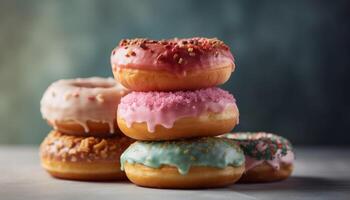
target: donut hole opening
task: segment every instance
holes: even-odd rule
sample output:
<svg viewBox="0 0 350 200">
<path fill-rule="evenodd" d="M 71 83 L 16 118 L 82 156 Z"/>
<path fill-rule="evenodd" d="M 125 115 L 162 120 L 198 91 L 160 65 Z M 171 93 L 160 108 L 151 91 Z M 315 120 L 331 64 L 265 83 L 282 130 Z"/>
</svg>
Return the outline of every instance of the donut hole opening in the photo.
<svg viewBox="0 0 350 200">
<path fill-rule="evenodd" d="M 74 85 L 72 86 L 83 88 L 109 88 L 114 87 L 114 84 L 113 83 L 103 82 L 93 82 L 95 83 L 89 82 L 76 82 L 71 84 Z"/>
</svg>

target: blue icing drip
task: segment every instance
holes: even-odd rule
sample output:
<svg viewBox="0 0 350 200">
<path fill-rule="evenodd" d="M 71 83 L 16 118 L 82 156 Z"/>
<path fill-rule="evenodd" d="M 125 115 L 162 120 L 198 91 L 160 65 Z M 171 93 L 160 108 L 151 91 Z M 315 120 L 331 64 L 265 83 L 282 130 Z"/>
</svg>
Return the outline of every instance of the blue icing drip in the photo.
<svg viewBox="0 0 350 200">
<path fill-rule="evenodd" d="M 121 167 L 124 171 L 124 163 L 127 162 L 132 164 L 137 163 L 153 168 L 159 168 L 164 165 L 176 166 L 180 174 L 187 174 L 191 167 L 192 166 L 202 166 L 222 168 L 229 166 L 240 166 L 244 164 L 244 156 L 242 152 L 235 142 L 229 139 L 213 137 L 207 137 L 205 138 L 199 138 L 187 140 L 165 141 L 150 142 L 144 141 L 138 141 L 131 145 L 121 156 Z"/>
</svg>

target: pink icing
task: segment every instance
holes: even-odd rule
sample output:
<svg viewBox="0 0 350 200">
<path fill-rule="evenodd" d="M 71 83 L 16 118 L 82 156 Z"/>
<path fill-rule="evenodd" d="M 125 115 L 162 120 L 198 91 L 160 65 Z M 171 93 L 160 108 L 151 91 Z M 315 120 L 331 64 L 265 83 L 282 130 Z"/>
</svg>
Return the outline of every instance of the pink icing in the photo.
<svg viewBox="0 0 350 200">
<path fill-rule="evenodd" d="M 188 39 L 172 39 L 164 41 L 157 41 L 145 39 L 137 39 L 121 41 L 120 45 L 113 50 L 111 56 L 111 62 L 113 70 L 116 71 L 125 68 L 143 69 L 152 70 L 164 70 L 172 72 L 182 72 L 186 70 L 196 69 L 219 68 L 223 66 L 231 66 L 233 71 L 235 67 L 233 55 L 231 53 L 227 45 L 217 39 L 197 38 L 190 38 Z M 195 41 L 195 43 L 190 43 L 190 41 Z"/>
<path fill-rule="evenodd" d="M 229 93 L 219 88 L 210 88 L 193 91 L 161 92 L 132 92 L 121 99 L 121 103 L 118 107 L 118 116 L 124 119 L 128 127 L 131 127 L 132 123 L 139 123 L 146 122 L 148 127 L 148 132 L 155 132 L 155 125 L 161 125 L 167 128 L 171 128 L 176 120 L 185 117 L 196 117 L 207 112 L 221 113 L 228 107 L 232 107 L 238 112 L 234 97 Z M 232 117 L 236 117 L 238 121 L 238 115 L 236 116 L 229 116 Z"/>
<path fill-rule="evenodd" d="M 294 160 L 294 153 L 290 150 L 288 150 L 286 155 L 283 156 L 281 153 L 281 150 L 278 150 L 275 155 L 273 160 L 257 160 L 249 156 L 245 156 L 245 170 L 247 171 L 265 162 L 269 164 L 273 169 L 278 170 L 280 169 L 280 164 L 283 163 L 288 164 L 292 164 Z"/>
<path fill-rule="evenodd" d="M 52 122 L 55 129 L 57 129 L 55 122 L 60 121 L 72 120 L 84 127 L 85 132 L 89 132 L 87 121 L 104 122 L 109 124 L 110 129 L 110 133 L 114 133 L 114 123 L 116 119 L 116 112 L 121 96 L 126 94 L 127 90 L 124 88 L 113 79 L 109 78 L 92 77 L 90 78 L 81 78 L 66 80 L 60 80 L 51 84 L 45 92 L 41 100 L 41 111 L 43 118 Z"/>
</svg>

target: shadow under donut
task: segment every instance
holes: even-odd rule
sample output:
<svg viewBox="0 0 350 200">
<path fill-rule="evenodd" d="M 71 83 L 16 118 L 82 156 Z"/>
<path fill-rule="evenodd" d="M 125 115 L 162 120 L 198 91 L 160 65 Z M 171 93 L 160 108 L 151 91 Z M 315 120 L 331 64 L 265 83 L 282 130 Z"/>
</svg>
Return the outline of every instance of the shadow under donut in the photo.
<svg viewBox="0 0 350 200">
<path fill-rule="evenodd" d="M 268 183 L 258 183 L 254 184 L 246 183 L 241 183 L 230 186 L 229 188 L 238 192 L 242 192 L 249 191 L 253 192 L 256 191 L 286 191 L 290 190 L 317 191 L 323 190 L 334 191 L 350 191 L 350 179 L 335 179 L 319 177 L 295 176 L 293 176 L 283 181 L 274 182 Z"/>
</svg>

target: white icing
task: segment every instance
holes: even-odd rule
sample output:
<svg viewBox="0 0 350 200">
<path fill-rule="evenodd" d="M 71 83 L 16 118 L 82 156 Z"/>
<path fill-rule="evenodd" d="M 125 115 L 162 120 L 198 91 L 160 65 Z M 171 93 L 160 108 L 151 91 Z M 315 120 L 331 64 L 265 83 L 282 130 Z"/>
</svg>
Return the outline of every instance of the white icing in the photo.
<svg viewBox="0 0 350 200">
<path fill-rule="evenodd" d="M 51 84 L 45 92 L 41 100 L 41 111 L 43 118 L 52 122 L 54 129 L 57 129 L 56 123 L 59 121 L 73 121 L 79 124 L 84 128 L 85 132 L 89 132 L 89 129 L 87 125 L 87 121 L 101 122 L 108 123 L 110 131 L 110 133 L 114 133 L 115 128 L 114 125 L 116 118 L 116 113 L 120 98 L 126 94 L 127 90 L 122 85 L 118 83 L 112 78 L 90 77 L 92 78 L 81 78 L 65 80 L 60 80 Z"/>
</svg>

